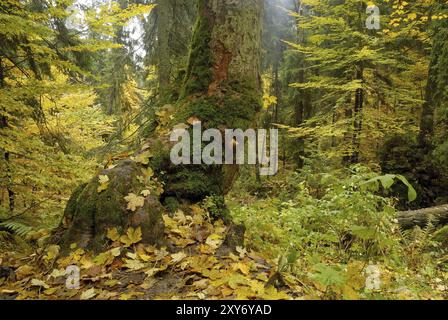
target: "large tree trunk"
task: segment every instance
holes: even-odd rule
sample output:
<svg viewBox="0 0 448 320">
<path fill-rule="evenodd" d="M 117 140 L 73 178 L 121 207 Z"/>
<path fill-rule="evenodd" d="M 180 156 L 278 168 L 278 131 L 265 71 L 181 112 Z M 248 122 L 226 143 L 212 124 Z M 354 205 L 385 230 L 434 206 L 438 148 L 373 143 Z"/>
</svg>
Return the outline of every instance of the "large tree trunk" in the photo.
<svg viewBox="0 0 448 320">
<path fill-rule="evenodd" d="M 99 177 L 95 177 L 91 182 L 77 189 L 68 203 L 65 215 L 61 243 L 64 248 L 75 242 L 82 247 L 100 250 L 107 242 L 106 233 L 109 228 L 116 227 L 122 232 L 129 227 L 141 227 L 144 242 L 155 244 L 163 242 L 163 224 L 161 216 L 165 209 L 162 205 L 165 199 L 175 197 L 179 202 L 187 201 L 194 202 L 203 200 L 207 196 L 222 197 L 229 191 L 238 171 L 238 166 L 173 165 L 170 160 L 171 145 L 166 134 L 161 134 L 157 137 L 153 137 L 133 158 L 119 162 L 113 167 L 103 171 L 99 176 L 107 176 L 109 181 L 102 185 L 105 190 L 100 189 Z M 192 41 L 189 62 L 180 99 L 175 103 L 173 120 L 163 128 L 169 133 L 175 125 L 185 124 L 193 117 L 202 121 L 203 129 L 214 128 L 221 130 L 228 128 L 244 130 L 252 126 L 261 107 L 260 49 L 262 0 L 198 0 L 198 16 Z M 128 204 L 125 198 L 130 194 L 140 197 L 144 190 L 150 189 L 142 171 L 149 167 L 154 170 L 155 176 L 150 181 L 164 182 L 164 190 L 161 196 L 155 196 L 153 190 L 134 211 L 128 209 Z M 145 156 L 149 158 L 142 161 Z"/>
</svg>

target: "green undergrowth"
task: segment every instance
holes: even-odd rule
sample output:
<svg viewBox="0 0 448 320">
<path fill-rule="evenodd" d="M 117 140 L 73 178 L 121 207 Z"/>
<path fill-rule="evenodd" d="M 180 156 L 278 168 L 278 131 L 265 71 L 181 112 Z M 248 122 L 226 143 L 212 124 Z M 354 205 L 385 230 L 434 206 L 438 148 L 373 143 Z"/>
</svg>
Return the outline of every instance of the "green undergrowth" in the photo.
<svg viewBox="0 0 448 320">
<path fill-rule="evenodd" d="M 448 248 L 446 244 L 446 230 L 437 231 L 431 223 L 426 228 L 403 231 L 399 228 L 394 207 L 397 201 L 379 194 L 374 188 L 366 188 L 365 182 L 379 175 L 366 167 L 358 166 L 348 169 L 330 170 L 308 166 L 300 174 L 286 169 L 276 177 L 264 178 L 261 185 L 250 173 L 243 170 L 241 178 L 233 192 L 227 199 L 233 217 L 238 221 L 244 221 L 247 228 L 247 242 L 250 248 L 278 260 L 284 277 L 300 278 L 308 295 L 321 299 L 446 299 L 448 295 Z"/>
</svg>

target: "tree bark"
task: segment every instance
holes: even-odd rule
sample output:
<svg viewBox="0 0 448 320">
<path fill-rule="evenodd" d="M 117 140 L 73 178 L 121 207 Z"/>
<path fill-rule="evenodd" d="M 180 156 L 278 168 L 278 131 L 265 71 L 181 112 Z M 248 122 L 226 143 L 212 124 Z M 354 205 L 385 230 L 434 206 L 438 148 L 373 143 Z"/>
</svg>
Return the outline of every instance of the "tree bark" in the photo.
<svg viewBox="0 0 448 320">
<path fill-rule="evenodd" d="M 158 74 L 159 90 L 162 95 L 166 92 L 170 84 L 171 76 L 171 64 L 170 59 L 171 55 L 170 48 L 170 26 L 172 25 L 172 21 L 170 21 L 170 18 L 174 18 L 170 11 L 172 9 L 170 1 L 166 0 L 161 0 L 157 2 L 157 44 L 158 48 L 157 52 L 158 56 Z"/>
<path fill-rule="evenodd" d="M 435 118 L 435 113 L 446 97 L 446 88 L 448 84 L 448 74 L 446 70 L 446 64 L 448 52 L 446 40 L 448 24 L 445 20 L 441 22 L 437 22 L 433 32 L 434 32 L 433 46 L 431 53 L 431 58 L 429 68 L 428 78 L 425 95 L 425 100 L 422 107 L 422 113 L 420 126 L 419 141 L 421 147 L 428 155 L 434 148 Z"/>
<path fill-rule="evenodd" d="M 4 173 L 6 176 L 6 188 L 8 195 L 8 204 L 10 212 L 13 212 L 15 207 L 15 194 L 13 190 L 12 175 L 10 165 L 10 153 L 6 150 L 1 149 L 6 166 Z M 0 89 L 3 89 L 5 85 L 5 75 L 2 58 L 0 56 Z M 0 118 L 0 129 L 8 128 L 8 121 L 6 116 L 2 115 Z"/>
<path fill-rule="evenodd" d="M 106 233 L 109 228 L 116 227 L 122 232 L 129 227 L 141 227 L 144 242 L 154 244 L 163 242 L 163 226 L 162 213 L 167 210 L 162 206 L 164 199 L 174 197 L 181 202 L 198 202 L 209 196 L 223 197 L 230 189 L 238 171 L 238 165 L 173 165 L 170 160 L 171 144 L 166 134 L 160 134 L 149 139 L 144 147 L 133 156 L 137 157 L 151 151 L 150 161 L 139 162 L 134 158 L 121 161 L 111 168 L 104 170 L 100 175 L 107 176 L 109 180 L 104 191 L 98 192 L 100 186 L 99 177 L 93 178 L 91 182 L 78 188 L 73 194 L 66 208 L 64 223 L 59 229 L 61 236 L 60 242 L 63 248 L 67 248 L 73 243 L 77 243 L 79 247 L 101 250 L 107 242 Z M 221 130 L 228 129 L 248 129 L 255 123 L 257 113 L 261 108 L 261 92 L 260 59 L 262 0 L 198 0 L 199 12 L 191 45 L 188 67 L 182 86 L 181 95 L 174 108 L 165 110 L 171 114 L 174 109 L 172 120 L 162 128 L 169 133 L 177 124 L 185 124 L 193 117 L 202 121 L 203 129 L 214 128 Z M 144 198 L 144 204 L 135 211 L 128 210 L 125 198 L 128 194 L 140 195 L 146 186 L 142 181 L 142 170 L 152 169 L 155 175 L 150 181 L 164 182 L 164 193 L 160 196 L 150 195 Z"/>
<path fill-rule="evenodd" d="M 351 158 L 351 163 L 354 164 L 359 163 L 360 152 L 361 140 L 361 135 L 363 124 L 363 119 L 364 97 L 364 88 L 358 88 L 355 93 L 354 118 L 354 124 L 353 143 L 352 141 L 353 148 L 353 152 Z M 363 66 L 357 66 L 357 70 L 356 79 L 363 81 Z"/>
<path fill-rule="evenodd" d="M 444 205 L 440 206 L 412 211 L 398 212 L 398 217 L 399 225 L 404 229 L 409 229 L 418 226 L 423 228 L 427 226 L 428 222 L 432 221 L 431 222 L 436 225 L 444 225 L 448 224 L 448 205 Z"/>
</svg>

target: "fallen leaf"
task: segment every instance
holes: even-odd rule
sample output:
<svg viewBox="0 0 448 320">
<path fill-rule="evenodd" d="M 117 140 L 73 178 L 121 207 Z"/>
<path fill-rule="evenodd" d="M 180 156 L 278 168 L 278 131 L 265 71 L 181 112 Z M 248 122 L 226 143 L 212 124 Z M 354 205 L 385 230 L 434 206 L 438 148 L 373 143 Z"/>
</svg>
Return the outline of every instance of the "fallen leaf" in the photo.
<svg viewBox="0 0 448 320">
<path fill-rule="evenodd" d="M 136 229 L 130 228 L 128 229 L 126 235 L 121 236 L 120 241 L 127 247 L 131 246 L 131 245 L 139 243 L 142 239 L 142 232 L 140 227 Z"/>
<path fill-rule="evenodd" d="M 45 288 L 43 289 L 48 289 L 51 287 L 43 281 L 38 279 L 32 279 L 31 282 L 31 286 L 40 287 Z"/>
<path fill-rule="evenodd" d="M 92 288 L 83 292 L 80 297 L 81 300 L 89 300 L 93 298 L 97 295 L 94 288 Z"/>
<path fill-rule="evenodd" d="M 120 238 L 120 236 L 118 232 L 117 228 L 112 228 L 114 229 L 109 229 L 107 232 L 107 238 L 115 242 L 119 240 Z"/>
<path fill-rule="evenodd" d="M 15 272 L 16 277 L 18 281 L 22 280 L 29 276 L 33 274 L 33 267 L 32 267 L 28 265 L 22 265 L 24 266 L 20 266 Z"/>
<path fill-rule="evenodd" d="M 106 175 L 100 175 L 99 178 L 99 184 L 100 184 L 97 190 L 98 193 L 100 193 L 106 190 L 107 190 L 110 181 L 108 176 Z"/>
<path fill-rule="evenodd" d="M 134 193 L 130 193 L 129 195 L 125 197 L 125 199 L 128 203 L 128 205 L 127 209 L 132 211 L 134 212 L 139 208 L 144 206 L 145 198 L 140 196 L 135 195 Z"/>
<path fill-rule="evenodd" d="M 172 254 L 171 256 L 172 260 L 172 263 L 176 264 L 178 263 L 187 257 L 187 253 L 186 255 L 184 252 L 180 252 L 176 254 Z"/>
</svg>

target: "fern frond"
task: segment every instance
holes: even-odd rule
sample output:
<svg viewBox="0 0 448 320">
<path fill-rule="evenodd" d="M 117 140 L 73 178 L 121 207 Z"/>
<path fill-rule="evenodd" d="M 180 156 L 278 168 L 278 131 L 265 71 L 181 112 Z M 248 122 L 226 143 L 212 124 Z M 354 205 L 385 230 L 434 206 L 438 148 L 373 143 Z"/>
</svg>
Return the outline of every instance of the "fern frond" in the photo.
<svg viewBox="0 0 448 320">
<path fill-rule="evenodd" d="M 30 226 L 29 226 L 17 221 L 9 221 L 1 223 L 0 222 L 0 227 L 2 227 L 6 229 L 19 236 L 24 237 L 32 231 L 34 229 Z"/>
</svg>

